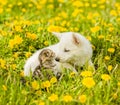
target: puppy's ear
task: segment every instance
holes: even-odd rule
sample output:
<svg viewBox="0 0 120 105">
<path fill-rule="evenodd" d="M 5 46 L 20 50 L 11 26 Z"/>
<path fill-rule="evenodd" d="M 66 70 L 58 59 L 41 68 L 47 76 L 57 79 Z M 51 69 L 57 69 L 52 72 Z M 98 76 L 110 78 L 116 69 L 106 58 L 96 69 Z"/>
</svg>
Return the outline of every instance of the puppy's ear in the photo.
<svg viewBox="0 0 120 105">
<path fill-rule="evenodd" d="M 60 40 L 62 35 L 61 34 L 61 33 L 56 32 L 52 32 L 52 34 L 58 38 Z"/>
<path fill-rule="evenodd" d="M 79 45 L 80 45 L 80 38 L 74 33 L 71 35 L 73 36 L 73 40 L 74 44 Z"/>
</svg>

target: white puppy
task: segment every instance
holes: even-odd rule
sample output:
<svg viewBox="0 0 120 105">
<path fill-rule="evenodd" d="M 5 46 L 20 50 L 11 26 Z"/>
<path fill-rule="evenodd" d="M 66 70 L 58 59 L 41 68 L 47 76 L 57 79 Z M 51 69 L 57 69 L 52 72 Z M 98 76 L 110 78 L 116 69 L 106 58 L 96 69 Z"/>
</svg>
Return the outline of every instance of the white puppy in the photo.
<svg viewBox="0 0 120 105">
<path fill-rule="evenodd" d="M 87 63 L 92 66 L 93 66 L 91 59 L 92 55 L 92 47 L 89 41 L 83 36 L 78 33 L 72 32 L 59 33 L 53 32 L 54 35 L 58 37 L 59 41 L 60 40 L 58 44 L 60 45 L 58 45 L 57 54 L 56 61 L 63 63 L 65 62 L 70 64 L 78 66 L 82 66 L 86 63 Z"/>
<path fill-rule="evenodd" d="M 30 72 L 31 73 L 33 74 L 36 68 L 36 67 L 40 65 L 39 58 L 39 54 L 42 53 L 40 52 L 47 48 L 44 48 L 42 49 L 41 49 L 36 52 L 29 58 L 28 59 L 25 64 L 24 67 L 24 75 L 26 76 L 30 76 Z M 57 73 L 62 72 L 63 67 L 64 68 L 67 68 L 73 70 L 75 72 L 76 72 L 75 68 L 73 68 L 70 64 L 66 63 L 61 63 L 54 60 L 54 64 L 56 64 L 56 66 L 55 66 L 52 68 L 51 68 L 55 75 L 57 76 Z M 48 48 L 47 49 L 51 49 L 56 55 L 56 51 L 57 53 L 59 46 L 58 48 L 59 44 L 60 43 L 54 45 L 47 47 Z"/>
<path fill-rule="evenodd" d="M 82 66 L 87 62 L 90 64 L 88 65 L 93 65 L 91 61 L 92 54 L 92 50 L 90 42 L 83 36 L 77 33 L 71 32 L 59 33 L 53 32 L 54 35 L 58 37 L 59 41 L 60 42 L 56 44 L 48 47 L 46 48 L 50 49 L 57 55 L 56 60 L 58 62 L 54 62 L 56 63 L 56 65 L 54 69 L 54 74 L 57 74 L 57 72 L 61 72 L 62 67 L 69 68 L 73 70 L 75 73 L 76 71 L 74 67 L 73 67 L 74 65 L 81 66 Z M 29 76 L 31 71 L 33 73 L 35 69 L 39 64 L 39 62 L 38 57 L 40 53 L 43 49 L 39 50 L 32 55 L 26 62 L 24 68 L 24 74 L 25 76 Z"/>
</svg>

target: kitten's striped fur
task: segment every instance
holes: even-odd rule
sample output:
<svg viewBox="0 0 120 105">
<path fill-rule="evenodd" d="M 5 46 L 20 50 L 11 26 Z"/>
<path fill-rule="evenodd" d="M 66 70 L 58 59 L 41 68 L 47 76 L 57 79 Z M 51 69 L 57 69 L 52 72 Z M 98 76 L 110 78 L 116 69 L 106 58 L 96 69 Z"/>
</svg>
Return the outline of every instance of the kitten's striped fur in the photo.
<svg viewBox="0 0 120 105">
<path fill-rule="evenodd" d="M 52 50 L 48 49 L 43 49 L 39 55 L 38 60 L 39 58 L 39 63 L 41 64 L 38 65 L 33 73 L 33 78 L 44 78 L 44 76 L 42 72 L 43 72 L 43 69 L 45 72 L 45 69 L 48 77 L 50 75 L 47 73 L 47 69 L 48 70 L 52 69 L 55 65 L 54 61 L 55 59 L 55 54 Z"/>
</svg>

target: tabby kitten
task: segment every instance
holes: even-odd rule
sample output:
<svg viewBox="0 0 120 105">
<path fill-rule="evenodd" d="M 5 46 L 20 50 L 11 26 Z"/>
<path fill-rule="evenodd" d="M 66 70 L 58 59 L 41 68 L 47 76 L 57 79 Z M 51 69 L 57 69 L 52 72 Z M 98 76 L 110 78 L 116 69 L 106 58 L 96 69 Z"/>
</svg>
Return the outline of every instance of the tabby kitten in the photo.
<svg viewBox="0 0 120 105">
<path fill-rule="evenodd" d="M 41 78 L 42 79 L 46 77 L 46 75 L 49 80 L 50 76 L 49 78 L 50 74 L 48 73 L 53 71 L 51 70 L 56 66 L 55 61 L 55 54 L 52 50 L 48 49 L 43 49 L 39 55 L 38 59 L 39 59 L 40 64 L 36 67 L 35 71 L 34 71 L 32 76 L 34 77 L 32 78 Z"/>
</svg>

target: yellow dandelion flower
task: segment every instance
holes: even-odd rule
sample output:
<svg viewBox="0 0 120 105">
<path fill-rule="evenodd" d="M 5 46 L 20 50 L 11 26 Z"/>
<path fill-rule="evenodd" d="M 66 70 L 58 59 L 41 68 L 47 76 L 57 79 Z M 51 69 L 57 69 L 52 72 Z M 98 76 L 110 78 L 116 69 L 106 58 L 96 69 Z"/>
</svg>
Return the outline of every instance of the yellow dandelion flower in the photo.
<svg viewBox="0 0 120 105">
<path fill-rule="evenodd" d="M 93 24 L 96 24 L 96 20 L 94 19 L 91 20 Z"/>
<path fill-rule="evenodd" d="M 100 5 L 99 7 L 100 9 L 104 9 L 105 7 L 105 5 Z"/>
<path fill-rule="evenodd" d="M 116 93 L 115 93 L 112 95 L 113 99 L 117 99 L 118 98 L 118 94 Z"/>
<path fill-rule="evenodd" d="M 13 40 L 12 38 L 9 42 L 9 44 L 10 48 L 14 48 L 14 46 L 21 44 L 23 40 L 20 36 L 16 35 Z"/>
<path fill-rule="evenodd" d="M 42 6 L 38 4 L 36 4 L 36 8 L 39 10 L 42 9 Z"/>
<path fill-rule="evenodd" d="M 37 95 L 41 95 L 42 94 L 41 90 L 39 90 L 35 92 Z"/>
<path fill-rule="evenodd" d="M 97 4 L 93 3 L 95 4 L 92 4 L 93 9 L 94 8 L 97 7 Z"/>
<path fill-rule="evenodd" d="M 120 5 L 120 3 L 117 2 L 113 5 L 118 8 Z"/>
<path fill-rule="evenodd" d="M 110 57 L 109 56 L 105 56 L 104 59 L 106 60 L 110 60 Z"/>
<path fill-rule="evenodd" d="M 93 40 L 91 38 L 91 36 L 86 36 L 86 37 L 89 41 Z"/>
<path fill-rule="evenodd" d="M 83 2 L 82 2 L 78 0 L 77 0 L 73 2 L 73 6 L 78 7 L 83 7 L 84 6 Z"/>
<path fill-rule="evenodd" d="M 33 100 L 33 103 L 36 105 L 45 105 L 45 102 L 41 100 Z"/>
<path fill-rule="evenodd" d="M 79 28 L 75 27 L 74 29 L 76 32 L 79 31 Z"/>
<path fill-rule="evenodd" d="M 102 4 L 103 4 L 107 1 L 105 0 L 101 0 L 97 3 Z"/>
<path fill-rule="evenodd" d="M 108 50 L 107 51 L 111 53 L 114 53 L 115 49 L 113 48 L 108 48 Z"/>
<path fill-rule="evenodd" d="M 120 18 L 117 18 L 116 21 L 119 22 L 120 22 Z"/>
<path fill-rule="evenodd" d="M 99 17 L 101 15 L 97 12 L 96 11 L 93 15 L 93 17 Z"/>
<path fill-rule="evenodd" d="M 19 54 L 17 53 L 18 52 L 14 53 L 13 57 L 16 58 L 18 58 Z"/>
<path fill-rule="evenodd" d="M 46 40 L 44 43 L 45 46 L 48 46 L 49 44 L 48 40 L 47 42 Z"/>
<path fill-rule="evenodd" d="M 102 74 L 101 77 L 103 80 L 107 81 L 111 79 L 111 77 L 107 74 Z"/>
<path fill-rule="evenodd" d="M 89 12 L 87 16 L 87 18 L 88 20 L 92 20 L 93 18 L 93 13 L 91 12 Z"/>
<path fill-rule="evenodd" d="M 115 46 L 115 44 L 112 44 L 112 47 L 116 47 Z M 113 48 L 113 49 L 114 49 L 115 48 Z"/>
<path fill-rule="evenodd" d="M 91 4 L 87 2 L 84 4 L 85 7 L 89 7 L 90 5 Z"/>
<path fill-rule="evenodd" d="M 44 29 L 41 27 L 40 26 L 37 30 L 37 32 L 39 32 Z"/>
<path fill-rule="evenodd" d="M 100 35 L 99 34 L 98 39 L 104 39 L 104 35 Z"/>
<path fill-rule="evenodd" d="M 31 56 L 32 53 L 30 52 L 26 52 L 25 54 L 25 58 L 26 56 L 27 58 Z"/>
<path fill-rule="evenodd" d="M 11 8 L 14 6 L 12 4 L 8 4 L 8 7 Z"/>
<path fill-rule="evenodd" d="M 80 103 L 85 103 L 87 98 L 86 95 L 80 95 L 79 98 Z"/>
<path fill-rule="evenodd" d="M 109 31 L 112 32 L 114 31 L 114 27 L 109 27 Z"/>
<path fill-rule="evenodd" d="M 14 71 L 15 70 L 17 66 L 16 64 L 12 64 L 11 67 Z"/>
<path fill-rule="evenodd" d="M 31 38 L 31 33 L 29 32 L 27 32 L 26 35 L 27 38 Z"/>
<path fill-rule="evenodd" d="M 108 65 L 107 69 L 109 70 L 107 71 L 111 71 L 113 69 L 112 65 Z"/>
<path fill-rule="evenodd" d="M 44 101 L 40 101 L 39 100 L 38 105 L 45 105 L 45 102 Z"/>
<path fill-rule="evenodd" d="M 63 97 L 63 101 L 66 102 L 71 102 L 73 99 L 71 95 L 66 95 L 64 96 Z"/>
<path fill-rule="evenodd" d="M 58 100 L 58 95 L 54 94 L 53 94 L 47 98 L 49 99 L 49 100 L 53 102 Z"/>
<path fill-rule="evenodd" d="M 0 30 L 0 35 L 5 36 L 7 36 L 7 32 L 2 30 Z"/>
<path fill-rule="evenodd" d="M 58 26 L 50 25 L 47 30 L 49 31 L 47 32 L 56 32 L 65 31 L 67 29 L 60 26 Z"/>
<path fill-rule="evenodd" d="M 74 77 L 75 76 L 75 72 L 71 72 L 70 75 L 70 77 Z"/>
<path fill-rule="evenodd" d="M 111 10 L 110 13 L 110 15 L 115 16 L 119 15 L 118 14 L 116 10 Z"/>
<path fill-rule="evenodd" d="M 39 85 L 37 81 L 33 81 L 32 83 L 32 87 L 34 90 L 38 90 L 39 89 Z"/>
<path fill-rule="evenodd" d="M 39 2 L 40 4 L 44 5 L 47 1 L 48 0 L 43 0 Z"/>
<path fill-rule="evenodd" d="M 58 15 L 63 18 L 67 18 L 68 17 L 67 12 L 63 11 Z"/>
<path fill-rule="evenodd" d="M 0 14 L 4 13 L 3 12 L 3 8 L 0 7 Z"/>
<path fill-rule="evenodd" d="M 2 85 L 3 90 L 6 91 L 7 91 L 7 87 L 4 85 Z"/>
<path fill-rule="evenodd" d="M 54 5 L 53 4 L 49 4 L 48 7 L 49 9 L 53 9 L 54 7 Z"/>
<path fill-rule="evenodd" d="M 54 21 L 58 21 L 63 20 L 60 18 L 62 17 L 56 16 L 54 19 L 56 20 Z M 51 21 L 53 22 L 54 20 L 52 19 Z"/>
<path fill-rule="evenodd" d="M 26 35 L 26 37 L 33 40 L 37 39 L 37 35 L 33 33 L 27 32 Z"/>
<path fill-rule="evenodd" d="M 50 87 L 50 81 L 46 81 L 41 84 L 43 88 L 47 88 Z"/>
<path fill-rule="evenodd" d="M 111 27 L 114 25 L 111 23 L 110 23 L 106 26 Z"/>
<path fill-rule="evenodd" d="M 2 59 L 0 59 L 0 67 L 4 69 L 6 68 L 6 61 Z"/>
<path fill-rule="evenodd" d="M 58 0 L 58 2 L 63 3 L 64 3 L 64 0 Z"/>
<path fill-rule="evenodd" d="M 14 38 L 15 43 L 19 45 L 20 44 L 22 43 L 23 39 L 18 35 L 17 34 Z"/>
<path fill-rule="evenodd" d="M 51 86 L 50 81 L 47 80 L 47 81 L 41 83 L 41 88 L 46 88 L 47 92 L 49 92 L 49 87 Z"/>
<path fill-rule="evenodd" d="M 20 6 L 22 5 L 22 2 L 18 2 L 17 5 Z"/>
<path fill-rule="evenodd" d="M 120 86 L 120 82 L 118 82 L 117 85 Z"/>
<path fill-rule="evenodd" d="M 95 82 L 92 77 L 86 77 L 88 78 L 84 78 L 82 81 L 82 84 L 88 88 L 93 88 L 91 87 L 95 86 Z"/>
<path fill-rule="evenodd" d="M 83 71 L 82 73 L 81 71 L 81 76 L 86 77 L 92 76 L 93 75 L 91 71 Z"/>
<path fill-rule="evenodd" d="M 37 40 L 37 35 L 33 33 L 31 35 L 31 39 L 35 40 L 36 38 Z"/>
<path fill-rule="evenodd" d="M 29 26 L 33 23 L 30 21 L 23 21 L 23 24 Z"/>
<path fill-rule="evenodd" d="M 81 9 L 75 9 L 72 14 L 73 17 L 75 17 L 84 11 Z"/>
<path fill-rule="evenodd" d="M 24 71 L 21 71 L 20 74 L 21 77 L 24 77 Z"/>
<path fill-rule="evenodd" d="M 55 1 L 53 0 L 49 0 L 50 3 L 53 3 Z"/>
<path fill-rule="evenodd" d="M 22 12 L 26 12 L 27 10 L 24 8 L 22 8 Z"/>
<path fill-rule="evenodd" d="M 39 24 L 41 22 L 38 20 L 36 20 L 32 23 L 35 24 Z"/>
<path fill-rule="evenodd" d="M 61 26 L 65 26 L 67 22 L 68 21 L 63 20 L 65 21 L 62 21 Z"/>
<path fill-rule="evenodd" d="M 50 80 L 50 84 L 51 83 L 53 84 L 57 82 L 57 78 L 56 77 L 52 77 Z"/>
<path fill-rule="evenodd" d="M 12 38 L 9 42 L 10 49 L 11 48 L 13 48 L 16 43 L 15 43 L 13 39 Z"/>
<path fill-rule="evenodd" d="M 31 2 L 29 5 L 28 3 L 28 7 L 31 7 L 29 8 L 33 7 L 33 5 Z"/>
<path fill-rule="evenodd" d="M 35 48 L 33 46 L 29 46 L 29 49 L 32 50 Z"/>
<path fill-rule="evenodd" d="M 89 30 L 92 30 L 90 31 L 94 33 L 99 31 L 100 30 L 100 26 L 96 26 L 94 27 L 93 27 Z"/>
<path fill-rule="evenodd" d="M 22 32 L 23 31 L 21 26 L 16 26 L 15 25 L 14 30 L 18 32 Z"/>
</svg>

